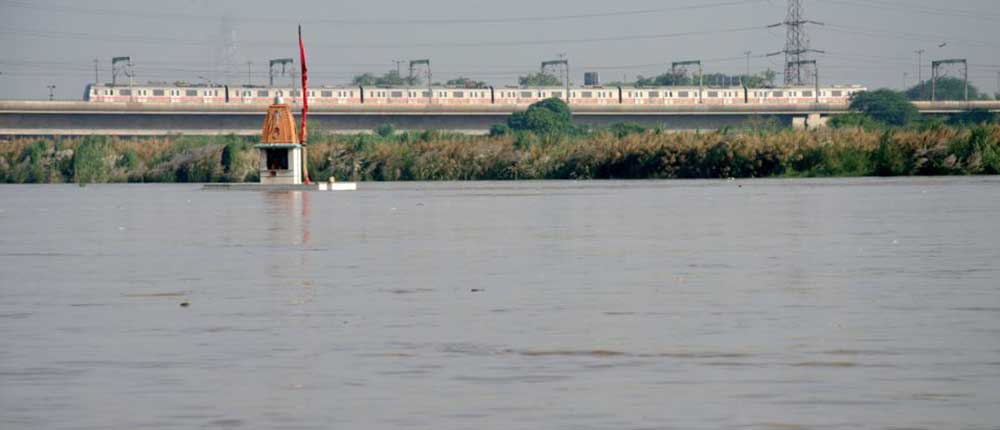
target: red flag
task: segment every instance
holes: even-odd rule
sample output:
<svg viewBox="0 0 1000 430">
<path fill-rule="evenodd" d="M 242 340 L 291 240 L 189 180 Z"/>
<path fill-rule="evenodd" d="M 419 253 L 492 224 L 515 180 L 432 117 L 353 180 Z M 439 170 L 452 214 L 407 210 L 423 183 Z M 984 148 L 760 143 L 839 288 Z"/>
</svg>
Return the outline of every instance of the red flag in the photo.
<svg viewBox="0 0 1000 430">
<path fill-rule="evenodd" d="M 301 25 L 298 29 L 299 35 L 299 42 L 301 62 L 302 95 L 303 104 L 300 137 L 302 143 L 306 145 L 307 139 L 307 126 L 308 104 L 308 71 L 306 61 L 306 55 L 302 38 Z"/>
<path fill-rule="evenodd" d="M 308 71 L 306 61 L 306 55 L 302 38 L 301 25 L 298 27 L 301 64 L 302 94 L 303 105 L 300 135 L 300 141 L 303 146 L 302 151 L 302 162 L 304 181 L 305 184 L 310 184 L 311 182 L 309 177 L 307 149 L 305 147 L 307 144 L 307 127 L 308 105 Z"/>
</svg>

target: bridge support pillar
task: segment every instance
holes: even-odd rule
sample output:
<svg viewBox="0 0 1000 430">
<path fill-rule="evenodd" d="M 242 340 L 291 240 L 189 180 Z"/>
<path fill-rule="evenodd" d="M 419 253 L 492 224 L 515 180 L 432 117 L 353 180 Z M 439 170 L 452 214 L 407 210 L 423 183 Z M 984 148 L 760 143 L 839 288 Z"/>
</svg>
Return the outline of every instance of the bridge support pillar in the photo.
<svg viewBox="0 0 1000 430">
<path fill-rule="evenodd" d="M 825 117 L 818 113 L 812 113 L 807 117 L 806 122 L 806 126 L 810 129 L 815 129 L 826 128 L 829 118 Z"/>
</svg>

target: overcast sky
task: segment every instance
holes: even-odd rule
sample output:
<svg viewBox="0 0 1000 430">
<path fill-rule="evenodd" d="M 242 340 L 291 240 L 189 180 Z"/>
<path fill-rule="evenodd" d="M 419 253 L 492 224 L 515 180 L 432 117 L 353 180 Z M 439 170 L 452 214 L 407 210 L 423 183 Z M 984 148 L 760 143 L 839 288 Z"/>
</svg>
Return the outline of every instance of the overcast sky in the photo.
<svg viewBox="0 0 1000 430">
<path fill-rule="evenodd" d="M 94 81 L 94 59 L 98 60 L 100 81 L 110 81 L 111 56 L 133 56 L 138 82 L 169 81 L 246 83 L 249 66 L 254 85 L 267 82 L 267 59 L 297 56 L 296 23 L 303 23 L 312 84 L 346 84 L 353 75 L 368 71 L 382 73 L 395 67 L 393 60 L 430 58 L 436 82 L 461 75 L 499 85 L 514 84 L 518 75 L 537 71 L 540 62 L 564 54 L 571 64 L 574 82 L 582 82 L 583 71 L 599 71 L 604 81 L 662 74 L 672 61 L 703 59 L 707 72 L 742 73 L 746 66 L 744 51 L 752 51 L 751 67 L 755 72 L 768 67 L 781 72 L 782 57 L 761 57 L 784 48 L 785 28 L 764 28 L 785 19 L 786 0 L 505 0 L 363 1 L 313 0 L 293 1 L 229 0 L 0 0 L 0 99 L 46 99 L 49 85 L 54 85 L 57 99 L 80 99 L 86 84 Z M 807 17 L 827 24 L 807 28 L 813 47 L 828 52 L 812 57 L 819 61 L 822 82 L 896 88 L 917 82 L 916 50 L 925 49 L 923 77 L 929 77 L 931 59 L 968 58 L 973 84 L 991 93 L 996 90 L 1000 60 L 1000 3 L 996 0 L 803 0 Z M 960 76 L 958 67 L 947 72 Z"/>
</svg>

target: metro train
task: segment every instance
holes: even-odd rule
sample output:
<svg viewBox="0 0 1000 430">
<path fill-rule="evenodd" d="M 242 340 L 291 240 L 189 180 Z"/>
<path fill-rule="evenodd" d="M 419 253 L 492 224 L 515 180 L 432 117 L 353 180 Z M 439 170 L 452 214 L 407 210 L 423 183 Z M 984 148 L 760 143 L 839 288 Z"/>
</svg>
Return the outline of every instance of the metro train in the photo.
<svg viewBox="0 0 1000 430">
<path fill-rule="evenodd" d="M 567 101 L 565 87 L 507 87 L 463 88 L 441 87 L 424 88 L 348 87 L 319 87 L 307 90 L 310 106 L 340 105 L 527 105 L 549 98 L 560 98 L 573 105 L 624 105 L 667 106 L 671 105 L 804 104 L 814 103 L 833 104 L 846 104 L 852 95 L 866 89 L 856 85 L 820 87 L 817 95 L 815 87 L 794 87 L 761 89 L 738 87 L 713 88 L 685 87 L 570 87 Z M 299 103 L 302 97 L 301 90 L 287 87 L 251 87 L 158 85 L 128 86 L 90 85 L 85 88 L 84 100 L 93 103 L 127 103 L 181 105 L 207 105 L 230 104 L 269 105 L 278 96 L 292 103 Z"/>
</svg>

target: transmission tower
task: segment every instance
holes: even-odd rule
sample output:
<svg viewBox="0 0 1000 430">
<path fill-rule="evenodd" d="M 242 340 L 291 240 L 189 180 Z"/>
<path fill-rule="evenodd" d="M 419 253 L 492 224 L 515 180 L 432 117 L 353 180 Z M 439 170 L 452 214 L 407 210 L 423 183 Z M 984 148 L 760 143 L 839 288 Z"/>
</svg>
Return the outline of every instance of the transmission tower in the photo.
<svg viewBox="0 0 1000 430">
<path fill-rule="evenodd" d="M 217 49 L 215 71 L 217 75 L 215 80 L 224 83 L 232 83 L 236 81 L 238 72 L 238 57 L 239 49 L 238 34 L 228 14 L 222 17 L 220 25 L 220 44 Z"/>
<path fill-rule="evenodd" d="M 803 0 L 788 0 L 788 9 L 785 21 L 767 27 L 772 28 L 783 26 L 787 28 L 785 47 L 783 51 L 768 54 L 768 56 L 785 54 L 785 76 L 784 81 L 786 86 L 795 85 L 803 85 L 803 77 L 809 75 L 803 73 L 803 66 L 808 65 L 806 54 L 811 52 L 824 53 L 824 51 L 809 48 L 810 42 L 805 30 L 807 24 L 824 25 L 820 22 L 804 19 L 804 9 L 802 5 Z"/>
</svg>

